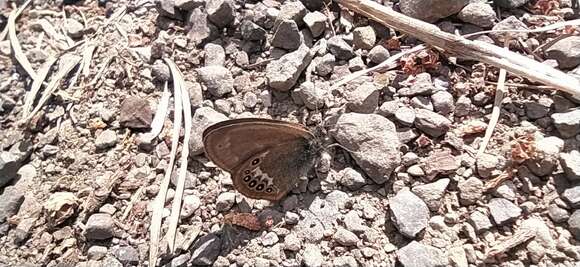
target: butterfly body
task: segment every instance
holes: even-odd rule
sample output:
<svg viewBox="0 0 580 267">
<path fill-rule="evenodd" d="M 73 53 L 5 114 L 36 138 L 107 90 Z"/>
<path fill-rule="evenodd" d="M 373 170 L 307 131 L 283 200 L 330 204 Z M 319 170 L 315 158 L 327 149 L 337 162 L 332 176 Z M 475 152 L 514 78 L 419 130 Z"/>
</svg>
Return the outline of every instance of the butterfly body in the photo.
<svg viewBox="0 0 580 267">
<path fill-rule="evenodd" d="M 313 166 L 320 150 L 320 146 L 313 134 L 301 125 L 276 120 L 260 119 L 238 119 L 225 121 L 212 125 L 203 132 L 203 139 L 205 151 L 208 158 L 221 168 L 231 173 L 235 188 L 244 195 L 251 198 L 273 200 L 279 200 L 295 187 L 299 177 L 306 175 L 307 171 Z"/>
</svg>

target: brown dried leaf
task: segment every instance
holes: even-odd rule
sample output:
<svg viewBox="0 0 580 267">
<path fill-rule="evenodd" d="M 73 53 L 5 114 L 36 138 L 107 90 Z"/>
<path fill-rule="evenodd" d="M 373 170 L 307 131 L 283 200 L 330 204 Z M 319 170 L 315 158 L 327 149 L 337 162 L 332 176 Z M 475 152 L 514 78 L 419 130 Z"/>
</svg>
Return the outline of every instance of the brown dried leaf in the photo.
<svg viewBox="0 0 580 267">
<path fill-rule="evenodd" d="M 249 213 L 231 213 L 226 215 L 225 215 L 223 220 L 224 224 L 233 225 L 245 228 L 252 231 L 258 231 L 262 230 L 266 226 L 267 228 L 268 221 L 266 221 L 266 225 L 264 227 L 256 215 Z"/>
</svg>

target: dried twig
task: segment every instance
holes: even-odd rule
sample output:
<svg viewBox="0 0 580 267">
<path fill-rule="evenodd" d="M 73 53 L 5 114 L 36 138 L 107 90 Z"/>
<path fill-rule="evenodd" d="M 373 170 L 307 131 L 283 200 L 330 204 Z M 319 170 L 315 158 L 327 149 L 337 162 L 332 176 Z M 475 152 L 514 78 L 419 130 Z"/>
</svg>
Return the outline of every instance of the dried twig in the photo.
<svg viewBox="0 0 580 267">
<path fill-rule="evenodd" d="M 175 252 L 175 237 L 180 213 L 181 205 L 185 184 L 189 153 L 189 141 L 191 133 L 192 124 L 191 107 L 190 98 L 185 86 L 185 82 L 181 73 L 173 61 L 166 59 L 164 60 L 169 66 L 172 73 L 174 86 L 177 92 L 181 91 L 179 95 L 175 94 L 176 100 L 175 102 L 182 101 L 183 113 L 185 121 L 185 133 L 182 147 L 181 156 L 180 170 L 174 196 L 172 209 L 169 220 L 169 224 L 167 236 L 170 251 Z"/>
<path fill-rule="evenodd" d="M 164 85 L 164 90 L 161 98 L 158 104 L 156 112 L 151 124 L 151 131 L 142 135 L 142 138 L 148 142 L 150 142 L 160 134 L 163 128 L 169 105 L 169 101 L 171 94 L 167 87 L 167 81 Z"/>
<path fill-rule="evenodd" d="M 33 103 L 36 98 L 39 91 L 50 70 L 58 58 L 50 58 L 40 67 L 39 72 L 37 76 L 34 80 L 31 86 L 30 90 L 26 95 L 22 112 L 22 119 L 24 119 L 28 116 Z"/>
<path fill-rule="evenodd" d="M 32 0 L 26 0 L 28 1 L 24 2 L 22 6 L 21 6 L 16 10 L 15 19 L 19 17 L 26 7 L 30 4 Z M 3 30 L 0 34 L 0 41 L 3 41 L 6 37 L 8 34 L 8 32 L 9 28 L 7 27 L 3 29 Z"/>
<path fill-rule="evenodd" d="M 561 71 L 543 64 L 527 57 L 504 49 L 497 46 L 476 40 L 469 40 L 461 36 L 457 36 L 443 31 L 434 25 L 404 15 L 395 11 L 390 8 L 369 0 L 334 0 L 338 3 L 369 18 L 377 21 L 388 27 L 392 27 L 417 38 L 433 46 L 443 50 L 453 55 L 490 64 L 514 74 L 523 76 L 529 79 L 543 83 L 570 94 L 574 97 L 580 99 L 580 80 L 566 74 Z"/>
<path fill-rule="evenodd" d="M 11 47 L 13 51 L 14 56 L 17 61 L 33 80 L 36 78 L 36 74 L 32 66 L 23 52 L 16 34 L 16 23 L 15 23 L 17 15 L 17 10 L 13 10 L 9 16 L 8 21 L 8 31 L 10 42 Z"/>
<path fill-rule="evenodd" d="M 496 125 L 499 119 L 501 110 L 501 105 L 505 94 L 507 93 L 505 87 L 505 82 L 507 73 L 505 69 L 500 69 L 497 87 L 496 86 L 496 91 L 494 103 L 490 120 L 487 129 L 476 156 L 477 159 L 484 153 L 487 146 L 491 138 Z"/>
</svg>

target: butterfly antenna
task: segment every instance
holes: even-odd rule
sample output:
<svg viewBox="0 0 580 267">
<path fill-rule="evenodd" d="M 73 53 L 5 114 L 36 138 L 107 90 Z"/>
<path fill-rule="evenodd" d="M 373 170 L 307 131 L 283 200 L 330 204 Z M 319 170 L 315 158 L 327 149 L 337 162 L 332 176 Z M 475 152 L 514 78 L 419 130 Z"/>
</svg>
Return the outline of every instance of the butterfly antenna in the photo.
<svg viewBox="0 0 580 267">
<path fill-rule="evenodd" d="M 356 153 L 354 154 L 358 153 L 354 151 L 349 149 L 342 145 L 337 143 L 333 143 L 335 144 L 331 144 L 327 146 L 326 145 L 326 149 L 333 147 L 339 147 L 351 153 Z"/>
</svg>

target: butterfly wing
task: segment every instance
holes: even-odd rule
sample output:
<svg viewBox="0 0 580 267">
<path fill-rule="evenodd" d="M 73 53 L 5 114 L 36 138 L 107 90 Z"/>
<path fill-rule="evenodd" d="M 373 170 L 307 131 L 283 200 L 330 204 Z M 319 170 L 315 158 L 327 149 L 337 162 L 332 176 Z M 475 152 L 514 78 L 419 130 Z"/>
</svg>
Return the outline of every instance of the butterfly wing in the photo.
<svg viewBox="0 0 580 267">
<path fill-rule="evenodd" d="M 314 137 L 307 129 L 297 124 L 282 121 L 254 118 L 237 119 L 220 122 L 209 127 L 203 132 L 203 140 L 206 156 L 218 166 L 226 171 L 231 172 L 237 166 L 241 164 L 251 157 L 271 147 L 281 144 L 298 140 L 312 140 Z"/>
<path fill-rule="evenodd" d="M 248 197 L 256 199 L 264 199 L 276 201 L 283 197 L 296 186 L 299 177 L 306 175 L 308 171 L 314 164 L 318 152 L 316 147 L 311 139 L 299 138 L 267 148 L 257 153 L 232 170 L 232 178 L 234 185 L 239 192 Z"/>
</svg>

